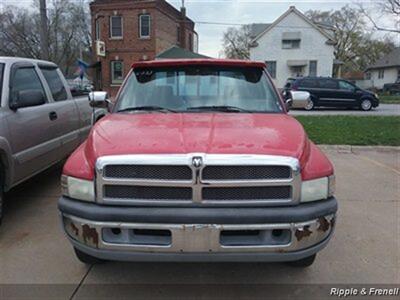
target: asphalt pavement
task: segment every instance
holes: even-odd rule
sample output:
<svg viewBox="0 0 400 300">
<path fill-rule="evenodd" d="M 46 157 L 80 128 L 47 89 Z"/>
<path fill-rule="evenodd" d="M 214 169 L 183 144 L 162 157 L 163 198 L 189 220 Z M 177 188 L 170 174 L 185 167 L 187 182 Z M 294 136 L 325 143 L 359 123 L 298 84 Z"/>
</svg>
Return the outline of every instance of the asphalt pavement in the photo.
<svg viewBox="0 0 400 300">
<path fill-rule="evenodd" d="M 340 205 L 335 235 L 326 249 L 319 253 L 313 266 L 307 269 L 298 269 L 279 263 L 134 263 L 111 262 L 92 266 L 85 266 L 75 258 L 72 248 L 62 232 L 57 209 L 57 199 L 60 195 L 60 167 L 53 168 L 23 184 L 7 194 L 4 222 L 0 229 L 0 298 L 35 298 L 80 299 L 95 298 L 112 299 L 121 297 L 147 299 L 175 298 L 194 299 L 247 299 L 251 296 L 258 299 L 279 299 L 271 296 L 274 289 L 281 295 L 286 295 L 292 287 L 267 284 L 298 284 L 295 293 L 299 298 L 305 290 L 318 289 L 319 297 L 328 299 L 330 286 L 319 286 L 315 284 L 357 284 L 400 284 L 400 150 L 351 150 L 345 148 L 325 151 L 335 166 L 337 182 L 337 197 Z M 113 284 L 130 284 L 117 286 Z"/>
<path fill-rule="evenodd" d="M 380 104 L 379 107 L 371 109 L 370 111 L 362 111 L 357 109 L 335 108 L 317 108 L 311 111 L 299 110 L 291 110 L 288 114 L 295 115 L 307 115 L 311 116 L 322 115 L 343 115 L 366 116 L 400 116 L 400 104 Z"/>
</svg>

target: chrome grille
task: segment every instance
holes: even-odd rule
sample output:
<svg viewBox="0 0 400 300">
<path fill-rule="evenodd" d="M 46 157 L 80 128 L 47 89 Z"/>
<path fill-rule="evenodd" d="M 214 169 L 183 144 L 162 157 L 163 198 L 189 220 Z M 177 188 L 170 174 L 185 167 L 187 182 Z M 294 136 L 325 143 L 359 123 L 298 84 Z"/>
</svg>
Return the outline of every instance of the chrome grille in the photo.
<svg viewBox="0 0 400 300">
<path fill-rule="evenodd" d="M 273 199 L 289 199 L 291 196 L 291 188 L 288 186 L 281 186 L 277 187 L 233 187 L 211 188 L 203 188 L 202 193 L 202 198 L 205 200 L 263 200 L 267 201 Z"/>
<path fill-rule="evenodd" d="M 209 180 L 251 180 L 274 179 L 287 179 L 291 177 L 291 168 L 287 166 L 206 166 L 203 170 L 202 175 L 202 179 Z"/>
<path fill-rule="evenodd" d="M 195 206 L 245 206 L 258 205 L 262 206 L 283 205 L 293 205 L 299 202 L 301 181 L 299 164 L 298 160 L 290 157 L 261 155 L 229 155 L 192 153 L 169 155 L 164 154 L 107 156 L 99 158 L 96 164 L 96 198 L 98 203 L 121 205 L 148 205 L 167 206 L 172 205 Z"/>
<path fill-rule="evenodd" d="M 104 194 L 106 198 L 126 199 L 149 200 L 160 200 L 164 199 L 169 200 L 190 200 L 192 197 L 192 188 L 166 187 L 159 187 L 137 186 L 110 185 L 105 185 L 104 188 Z"/>
<path fill-rule="evenodd" d="M 172 180 L 192 180 L 192 171 L 189 166 L 185 166 L 145 165 L 109 165 L 104 168 L 104 173 L 105 177 L 112 178 L 122 178 L 145 179 Z"/>
</svg>

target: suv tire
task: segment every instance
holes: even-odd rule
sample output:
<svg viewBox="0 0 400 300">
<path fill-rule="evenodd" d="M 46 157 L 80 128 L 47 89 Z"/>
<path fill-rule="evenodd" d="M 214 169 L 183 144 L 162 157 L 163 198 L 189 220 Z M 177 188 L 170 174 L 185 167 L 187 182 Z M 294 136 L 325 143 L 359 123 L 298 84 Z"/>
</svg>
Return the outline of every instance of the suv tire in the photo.
<svg viewBox="0 0 400 300">
<path fill-rule="evenodd" d="M 289 265 L 295 267 L 301 267 L 303 268 L 311 266 L 315 260 L 316 256 L 316 254 L 309 256 L 299 260 L 288 262 Z"/>
<path fill-rule="evenodd" d="M 83 263 L 92 265 L 94 264 L 98 264 L 104 262 L 104 260 L 94 257 L 85 253 L 74 247 L 74 250 L 77 258 Z"/>
<path fill-rule="evenodd" d="M 362 101 L 361 99 L 360 109 L 364 111 L 367 111 L 371 110 L 372 106 L 372 101 L 369 99 L 363 99 Z"/>
<path fill-rule="evenodd" d="M 309 103 L 303 108 L 307 111 L 310 111 L 314 109 L 315 105 L 314 101 L 311 99 L 310 99 Z"/>
</svg>

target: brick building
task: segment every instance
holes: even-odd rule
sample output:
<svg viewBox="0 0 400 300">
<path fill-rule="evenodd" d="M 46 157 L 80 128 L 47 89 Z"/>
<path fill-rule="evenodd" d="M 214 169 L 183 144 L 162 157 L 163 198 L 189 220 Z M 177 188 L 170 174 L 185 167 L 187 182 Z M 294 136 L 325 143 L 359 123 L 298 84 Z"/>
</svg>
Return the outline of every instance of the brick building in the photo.
<svg viewBox="0 0 400 300">
<path fill-rule="evenodd" d="M 195 25 L 193 21 L 186 16 L 186 10 L 183 6 L 180 11 L 176 9 L 164 0 L 96 0 L 90 3 L 92 26 L 93 46 L 94 59 L 96 70 L 94 75 L 96 87 L 108 91 L 113 97 L 118 90 L 133 61 L 154 59 L 160 53 L 175 45 L 190 51 L 197 52 L 198 44 L 198 37 L 194 29 Z"/>
</svg>

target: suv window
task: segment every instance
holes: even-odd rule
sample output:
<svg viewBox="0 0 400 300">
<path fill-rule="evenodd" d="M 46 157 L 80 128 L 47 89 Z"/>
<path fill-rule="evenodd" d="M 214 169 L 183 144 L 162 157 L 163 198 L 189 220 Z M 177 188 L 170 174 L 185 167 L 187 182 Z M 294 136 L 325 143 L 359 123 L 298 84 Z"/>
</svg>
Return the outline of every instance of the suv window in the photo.
<svg viewBox="0 0 400 300">
<path fill-rule="evenodd" d="M 299 85 L 300 87 L 311 88 L 316 88 L 318 85 L 318 83 L 316 79 L 312 79 L 306 78 L 308 79 L 304 79 L 300 81 Z"/>
<path fill-rule="evenodd" d="M 354 91 L 355 89 L 355 87 L 351 84 L 345 81 L 339 81 L 339 89 L 343 90 Z"/>
<path fill-rule="evenodd" d="M 39 77 L 34 68 L 35 67 L 21 67 L 16 70 L 12 79 L 11 85 L 10 96 L 10 101 L 16 101 L 19 92 L 22 91 L 32 90 L 39 91 L 44 95 L 46 95 Z"/>
<path fill-rule="evenodd" d="M 1 107 L 2 94 L 3 78 L 3 76 L 4 64 L 0 63 L 0 105 Z"/>
<path fill-rule="evenodd" d="M 319 82 L 320 88 L 329 89 L 337 89 L 338 87 L 338 85 L 336 81 L 331 79 L 321 79 Z"/>
<path fill-rule="evenodd" d="M 56 68 L 40 68 L 48 84 L 53 97 L 54 101 L 58 101 L 67 100 L 68 96 L 64 85 L 60 77 Z"/>
</svg>

